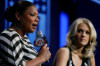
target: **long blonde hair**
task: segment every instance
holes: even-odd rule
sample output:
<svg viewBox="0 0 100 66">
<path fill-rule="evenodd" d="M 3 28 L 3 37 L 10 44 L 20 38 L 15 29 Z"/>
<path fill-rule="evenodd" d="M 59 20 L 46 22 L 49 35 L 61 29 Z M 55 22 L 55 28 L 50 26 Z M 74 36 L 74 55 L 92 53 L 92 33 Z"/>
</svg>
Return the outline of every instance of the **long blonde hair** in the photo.
<svg viewBox="0 0 100 66">
<path fill-rule="evenodd" d="M 77 28 L 80 23 L 84 23 L 88 25 L 90 29 L 91 32 L 90 39 L 87 45 L 83 48 L 82 54 L 83 55 L 79 57 L 84 58 L 90 57 L 89 58 L 93 57 L 93 51 L 95 50 L 96 40 L 97 36 L 96 31 L 92 23 L 89 19 L 85 18 L 79 18 L 75 20 L 70 27 L 69 32 L 67 36 L 67 44 L 68 42 L 67 46 L 71 48 L 72 52 L 77 53 L 77 49 L 76 51 L 77 45 L 76 47 L 73 43 L 74 38 L 73 40 L 74 36 L 75 37 L 77 30 Z"/>
</svg>

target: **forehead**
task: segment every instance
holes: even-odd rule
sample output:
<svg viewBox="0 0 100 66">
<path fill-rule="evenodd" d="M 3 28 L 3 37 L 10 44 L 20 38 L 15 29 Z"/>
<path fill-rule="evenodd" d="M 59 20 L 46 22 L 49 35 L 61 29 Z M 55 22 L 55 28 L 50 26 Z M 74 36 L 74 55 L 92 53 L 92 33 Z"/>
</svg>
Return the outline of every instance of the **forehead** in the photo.
<svg viewBox="0 0 100 66">
<path fill-rule="evenodd" d="M 38 13 L 37 8 L 35 6 L 31 6 L 27 8 L 25 12 L 33 12 Z"/>
<path fill-rule="evenodd" d="M 77 29 L 81 29 L 90 31 L 90 30 L 89 26 L 85 23 L 80 23 L 77 28 Z"/>
</svg>

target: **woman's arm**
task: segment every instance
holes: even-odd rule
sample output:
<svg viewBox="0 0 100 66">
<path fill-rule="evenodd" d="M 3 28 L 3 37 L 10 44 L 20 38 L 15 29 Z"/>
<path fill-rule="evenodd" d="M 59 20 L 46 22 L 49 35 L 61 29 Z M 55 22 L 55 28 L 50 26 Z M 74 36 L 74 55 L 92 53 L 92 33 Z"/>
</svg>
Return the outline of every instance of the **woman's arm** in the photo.
<svg viewBox="0 0 100 66">
<path fill-rule="evenodd" d="M 38 57 L 37 57 L 34 59 L 30 61 L 26 61 L 26 66 L 39 66 L 43 63 L 49 60 L 49 59 L 51 55 L 50 51 L 49 53 L 49 47 L 48 49 L 47 44 L 46 44 L 40 49 L 39 53 Z"/>
<path fill-rule="evenodd" d="M 54 59 L 53 64 L 53 66 L 66 66 L 69 58 L 69 49 L 67 48 L 60 48 L 57 52 Z"/>
<path fill-rule="evenodd" d="M 93 56 L 90 60 L 90 66 L 95 66 L 95 58 L 93 53 Z"/>
<path fill-rule="evenodd" d="M 15 37 L 15 38 L 13 37 L 17 35 L 15 34 L 11 36 L 10 37 L 10 33 L 5 34 L 7 33 L 2 33 L 0 36 L 0 54 L 3 58 L 5 60 L 10 64 L 17 66 L 21 65 L 22 66 L 26 66 L 24 65 L 29 66 L 37 66 L 43 63 L 49 59 L 51 55 L 50 51 L 49 53 L 49 48 L 48 48 L 46 43 L 41 49 L 39 53 L 38 57 L 30 61 L 26 61 L 23 59 L 24 55 L 24 53 L 22 49 L 22 44 L 20 43 L 20 39 L 17 38 L 19 37 Z M 12 38 L 13 38 L 13 40 L 9 39 Z"/>
</svg>

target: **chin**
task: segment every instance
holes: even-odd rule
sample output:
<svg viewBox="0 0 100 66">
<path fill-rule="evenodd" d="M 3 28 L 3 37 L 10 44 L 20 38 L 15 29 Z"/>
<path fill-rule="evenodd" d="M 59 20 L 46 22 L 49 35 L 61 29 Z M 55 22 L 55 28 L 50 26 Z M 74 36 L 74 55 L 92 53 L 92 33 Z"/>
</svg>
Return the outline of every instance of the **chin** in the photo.
<svg viewBox="0 0 100 66">
<path fill-rule="evenodd" d="M 83 44 L 81 45 L 86 46 L 88 44 Z"/>
<path fill-rule="evenodd" d="M 30 32 L 34 32 L 36 30 L 34 29 Z"/>
<path fill-rule="evenodd" d="M 30 31 L 30 33 L 31 33 L 35 31 Z"/>
<path fill-rule="evenodd" d="M 28 31 L 30 32 L 26 32 L 29 33 L 35 32 L 33 31 Z"/>
<path fill-rule="evenodd" d="M 85 43 L 79 43 L 84 46 L 88 44 Z"/>
</svg>

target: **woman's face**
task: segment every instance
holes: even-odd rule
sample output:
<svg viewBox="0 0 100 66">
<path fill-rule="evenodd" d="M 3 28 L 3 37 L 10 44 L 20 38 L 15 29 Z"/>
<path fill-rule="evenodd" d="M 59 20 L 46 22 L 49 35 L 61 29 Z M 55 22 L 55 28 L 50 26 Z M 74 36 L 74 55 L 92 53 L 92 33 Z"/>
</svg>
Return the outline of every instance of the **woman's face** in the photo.
<svg viewBox="0 0 100 66">
<path fill-rule="evenodd" d="M 87 45 L 90 39 L 90 29 L 88 25 L 84 23 L 82 23 L 78 25 L 76 34 L 75 39 L 75 43 L 79 45 L 79 46 L 83 46 Z"/>
<path fill-rule="evenodd" d="M 23 32 L 28 33 L 34 32 L 36 28 L 37 24 L 38 26 L 38 21 L 39 21 L 37 8 L 35 6 L 31 6 L 27 8 L 28 9 L 24 11 L 20 18 L 21 23 L 22 21 L 22 26 L 23 28 L 22 27 Z"/>
</svg>

